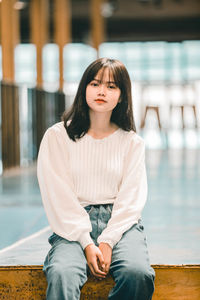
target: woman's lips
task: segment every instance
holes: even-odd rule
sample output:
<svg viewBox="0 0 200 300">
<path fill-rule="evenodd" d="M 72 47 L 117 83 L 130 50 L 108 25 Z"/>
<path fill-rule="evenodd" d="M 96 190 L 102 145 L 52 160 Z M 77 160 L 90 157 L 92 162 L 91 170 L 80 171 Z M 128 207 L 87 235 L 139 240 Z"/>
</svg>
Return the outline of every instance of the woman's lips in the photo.
<svg viewBox="0 0 200 300">
<path fill-rule="evenodd" d="M 95 100 L 95 102 L 100 103 L 105 103 L 106 101 L 100 99 L 96 99 L 98 100 Z"/>
</svg>

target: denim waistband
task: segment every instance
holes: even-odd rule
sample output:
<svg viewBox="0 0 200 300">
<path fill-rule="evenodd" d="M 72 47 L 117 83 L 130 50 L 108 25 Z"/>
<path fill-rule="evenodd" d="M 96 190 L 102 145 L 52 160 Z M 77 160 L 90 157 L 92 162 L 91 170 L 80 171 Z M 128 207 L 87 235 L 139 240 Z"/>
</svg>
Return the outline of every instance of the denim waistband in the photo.
<svg viewBox="0 0 200 300">
<path fill-rule="evenodd" d="M 107 203 L 109 204 L 91 204 L 84 207 L 84 208 L 88 207 L 92 207 L 92 206 L 96 208 L 104 207 L 105 209 L 107 206 L 111 206 L 112 208 L 113 204 L 111 203 Z"/>
<path fill-rule="evenodd" d="M 112 212 L 113 204 L 98 204 L 96 205 L 89 205 L 85 207 L 84 208 L 88 214 L 91 222 L 92 228 L 92 232 L 90 232 L 91 237 L 96 245 L 97 245 L 97 239 L 98 237 L 106 227 L 108 222 L 111 217 Z"/>
</svg>

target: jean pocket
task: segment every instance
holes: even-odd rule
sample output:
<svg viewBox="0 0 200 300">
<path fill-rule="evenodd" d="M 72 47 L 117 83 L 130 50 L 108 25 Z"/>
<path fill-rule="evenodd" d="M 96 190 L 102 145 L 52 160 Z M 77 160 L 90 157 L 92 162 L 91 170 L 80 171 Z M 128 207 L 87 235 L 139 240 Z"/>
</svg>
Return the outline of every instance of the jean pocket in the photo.
<svg viewBox="0 0 200 300">
<path fill-rule="evenodd" d="M 144 227 L 141 222 L 140 219 L 136 225 L 136 227 L 139 231 L 143 232 L 144 231 Z"/>
</svg>

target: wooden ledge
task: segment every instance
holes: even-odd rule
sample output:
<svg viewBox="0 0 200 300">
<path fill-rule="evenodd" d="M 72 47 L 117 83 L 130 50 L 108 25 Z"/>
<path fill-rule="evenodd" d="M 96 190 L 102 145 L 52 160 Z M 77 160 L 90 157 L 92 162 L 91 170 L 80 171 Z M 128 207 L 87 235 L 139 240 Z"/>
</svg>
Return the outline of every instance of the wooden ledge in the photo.
<svg viewBox="0 0 200 300">
<path fill-rule="evenodd" d="M 155 289 L 153 300 L 189 300 L 187 299 L 196 300 L 200 300 L 200 265 L 152 265 L 156 272 Z M 29 300 L 27 299 L 41 300 L 45 300 L 46 283 L 46 279 L 42 270 L 42 265 L 34 266 L 0 266 L 0 299 Z M 109 276 L 105 279 L 100 281 L 91 276 L 83 288 L 81 294 L 81 300 L 102 300 L 106 299 L 110 289 L 114 286 L 114 280 Z"/>
</svg>

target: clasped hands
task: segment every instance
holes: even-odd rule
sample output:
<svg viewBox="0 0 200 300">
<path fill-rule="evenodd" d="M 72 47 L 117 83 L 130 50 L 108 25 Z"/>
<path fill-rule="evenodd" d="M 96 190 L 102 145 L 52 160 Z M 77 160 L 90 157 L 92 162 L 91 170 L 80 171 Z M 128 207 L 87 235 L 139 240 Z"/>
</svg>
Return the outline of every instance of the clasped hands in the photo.
<svg viewBox="0 0 200 300">
<path fill-rule="evenodd" d="M 112 252 L 112 248 L 106 243 L 100 243 L 98 247 L 93 244 L 90 244 L 84 249 L 87 262 L 92 274 L 96 277 L 99 278 L 105 278 L 109 271 L 110 266 L 111 262 Z"/>
</svg>

